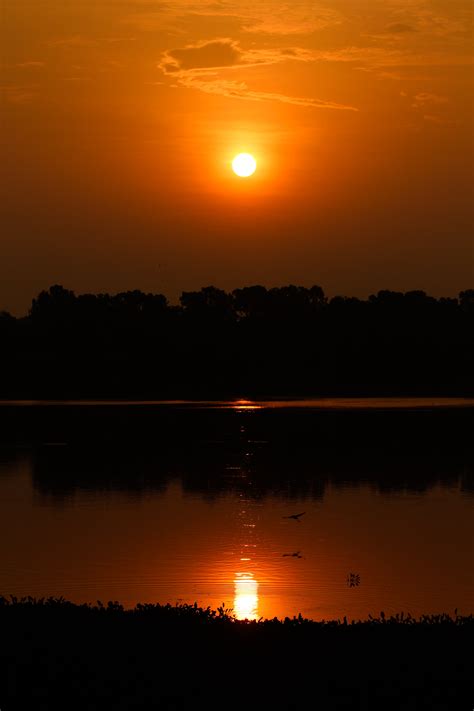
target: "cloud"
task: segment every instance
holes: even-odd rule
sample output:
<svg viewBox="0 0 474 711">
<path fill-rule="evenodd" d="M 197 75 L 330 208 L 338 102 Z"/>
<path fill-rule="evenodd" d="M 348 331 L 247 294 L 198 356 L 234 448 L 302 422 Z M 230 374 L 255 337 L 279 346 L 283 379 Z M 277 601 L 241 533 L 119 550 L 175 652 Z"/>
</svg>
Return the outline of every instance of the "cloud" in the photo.
<svg viewBox="0 0 474 711">
<path fill-rule="evenodd" d="M 288 60 L 301 61 L 313 61 L 313 52 L 298 47 L 290 48 L 243 49 L 238 42 L 229 38 L 222 38 L 210 41 L 205 41 L 188 45 L 183 48 L 168 50 L 164 52 L 158 66 L 165 74 L 199 70 L 207 71 L 233 67 L 247 67 L 277 64 Z"/>
<path fill-rule="evenodd" d="M 410 25 L 402 23 L 394 23 L 387 26 L 384 31 L 390 34 L 403 34 L 407 33 L 416 32 L 416 28 Z"/>
<path fill-rule="evenodd" d="M 124 22 L 145 31 L 161 30 L 173 28 L 175 30 L 193 18 L 202 17 L 221 21 L 227 17 L 236 23 L 243 33 L 283 36 L 296 35 L 307 35 L 342 22 L 344 18 L 342 14 L 335 10 L 312 0 L 294 0 L 290 2 L 263 0 L 177 0 L 161 3 L 154 0 L 136 0 L 131 6 L 131 12 L 124 18 Z"/>
<path fill-rule="evenodd" d="M 386 41 L 381 45 L 372 42 L 369 46 L 357 45 L 322 50 L 299 47 L 269 47 L 268 39 L 260 47 L 253 44 L 248 48 L 235 39 L 224 37 L 190 44 L 163 52 L 158 66 L 165 76 L 173 78 L 177 86 L 198 89 L 204 92 L 242 99 L 286 102 L 301 105 L 334 108 L 354 108 L 311 97 L 292 97 L 285 94 L 265 92 L 252 92 L 251 88 L 229 76 L 229 72 L 233 73 L 251 68 L 290 62 L 320 63 L 345 63 L 357 70 L 374 73 L 379 79 L 420 81 L 429 78 L 430 69 L 440 66 L 466 66 L 472 64 L 472 55 L 464 52 L 462 47 L 455 53 L 447 52 L 439 45 L 425 51 L 417 44 Z M 419 31 L 411 22 L 392 22 L 384 26 L 386 36 L 403 38 Z M 414 98 L 414 106 L 417 108 L 429 103 L 446 103 L 446 98 L 435 99 L 421 92 L 419 96 Z"/>
<path fill-rule="evenodd" d="M 276 35 L 307 35 L 342 23 L 344 18 L 339 12 L 328 8 L 315 6 L 314 2 L 301 2 L 280 3 L 269 11 L 268 6 L 258 2 L 249 7 L 249 12 L 253 13 L 253 19 L 243 24 L 242 30 L 249 33 Z"/>
<path fill-rule="evenodd" d="M 446 2 L 446 12 L 435 9 L 435 3 L 428 0 L 386 0 L 387 12 L 391 13 L 394 25 L 408 26 L 415 30 L 432 37 L 445 38 L 457 37 L 461 35 L 472 35 L 472 3 L 468 1 L 463 3 L 458 1 L 455 11 L 450 11 L 450 5 L 455 5 L 454 0 Z"/>
<path fill-rule="evenodd" d="M 276 102 L 308 107 L 340 110 L 359 111 L 355 107 L 334 102 L 306 97 L 295 97 L 277 93 L 250 90 L 248 86 L 245 82 L 241 82 L 222 79 L 216 79 L 210 80 L 202 79 L 197 76 L 187 75 L 180 78 L 176 87 L 183 87 L 200 90 L 206 93 L 223 96 L 231 98 L 247 100 L 251 101 Z"/>
<path fill-rule="evenodd" d="M 30 60 L 32 61 L 26 61 L 15 64 L 14 66 L 20 68 L 40 68 L 45 66 L 45 62 L 41 61 L 34 61 Z"/>
<path fill-rule="evenodd" d="M 245 82 L 228 79 L 219 75 L 224 71 L 274 64 L 289 61 L 299 61 L 308 62 L 314 60 L 313 52 L 301 48 L 269 49 L 243 49 L 238 42 L 228 38 L 224 38 L 190 45 L 180 49 L 168 50 L 164 52 L 157 67 L 167 76 L 173 78 L 176 83 L 172 86 L 198 90 L 205 93 L 252 101 L 271 101 L 309 107 L 358 111 L 355 107 L 311 97 L 296 97 L 276 92 L 253 91 Z"/>
<path fill-rule="evenodd" d="M 93 38 L 88 36 L 78 35 L 60 38 L 46 42 L 48 45 L 56 47 L 70 47 L 68 48 L 83 47 L 98 46 L 102 44 L 120 43 L 125 42 L 135 41 L 136 37 L 117 37 L 113 36 L 109 37 L 97 37 Z"/>
<path fill-rule="evenodd" d="M 383 42 L 385 46 L 388 43 L 392 45 L 400 44 L 404 44 L 411 35 L 418 32 L 417 28 L 413 24 L 409 24 L 404 22 L 392 22 L 375 31 L 364 32 L 362 36 L 367 37 L 376 42 Z"/>
<path fill-rule="evenodd" d="M 46 66 L 46 62 L 42 61 L 30 60 L 24 60 L 26 61 L 11 63 L 0 63 L 0 68 L 5 69 L 14 69 L 12 70 L 20 69 L 24 69 L 28 70 L 29 69 L 35 70 L 36 69 L 40 69 Z"/>
<path fill-rule="evenodd" d="M 183 70 L 186 71 L 196 69 L 205 69 L 227 67 L 241 63 L 243 54 L 238 45 L 238 43 L 229 39 L 223 39 L 212 41 L 199 43 L 195 45 L 189 45 L 184 48 L 166 51 L 159 66 L 166 73 L 171 73 Z"/>
<path fill-rule="evenodd" d="M 441 117 L 437 115 L 431 114 L 424 114 L 423 117 L 424 121 L 439 125 L 453 125 L 461 123 L 458 119 L 449 119 L 445 117 Z"/>
<path fill-rule="evenodd" d="M 437 105 L 444 104 L 448 103 L 448 98 L 443 96 L 438 95 L 430 92 L 421 92 L 416 94 L 414 98 L 414 102 L 412 105 L 413 108 L 419 108 L 431 105 Z"/>
<path fill-rule="evenodd" d="M 415 32 L 417 31 L 416 28 L 408 24 L 402 23 L 393 23 L 386 26 L 382 32 L 382 34 L 403 34 Z"/>
<path fill-rule="evenodd" d="M 8 85 L 0 85 L 0 90 L 4 97 L 6 103 L 14 105 L 28 105 L 38 96 L 38 89 L 36 85 L 14 85 L 10 84 Z"/>
<path fill-rule="evenodd" d="M 461 49 L 455 53 L 451 53 L 435 48 L 425 52 L 417 47 L 403 47 L 390 45 L 383 47 L 376 46 L 366 47 L 346 47 L 338 50 L 323 52 L 314 52 L 313 61 L 351 62 L 356 70 L 374 74 L 379 80 L 404 81 L 431 81 L 433 70 L 442 67 L 467 67 L 472 66 L 474 62 L 472 52 Z"/>
<path fill-rule="evenodd" d="M 299 98 L 276 93 L 254 92 L 246 85 L 221 76 L 225 72 L 267 65 L 274 65 L 291 61 L 310 63 L 346 63 L 361 71 L 373 72 L 382 79 L 401 80 L 405 75 L 399 71 L 403 68 L 412 72 L 413 68 L 447 65 L 457 65 L 472 62 L 472 58 L 463 56 L 445 57 L 442 52 L 435 51 L 429 54 L 418 52 L 409 48 L 369 46 L 348 46 L 332 50 L 315 50 L 298 47 L 276 48 L 244 48 L 238 41 L 228 38 L 221 38 L 209 41 L 203 41 L 180 48 L 164 51 L 158 66 L 163 74 L 175 80 L 177 86 L 198 89 L 203 92 L 244 99 L 286 102 L 298 105 L 351 109 L 355 107 L 307 97 Z M 414 100 L 417 107 L 432 102 L 445 103 L 445 99 L 421 92 Z M 407 78 L 420 80 L 420 72 Z"/>
</svg>

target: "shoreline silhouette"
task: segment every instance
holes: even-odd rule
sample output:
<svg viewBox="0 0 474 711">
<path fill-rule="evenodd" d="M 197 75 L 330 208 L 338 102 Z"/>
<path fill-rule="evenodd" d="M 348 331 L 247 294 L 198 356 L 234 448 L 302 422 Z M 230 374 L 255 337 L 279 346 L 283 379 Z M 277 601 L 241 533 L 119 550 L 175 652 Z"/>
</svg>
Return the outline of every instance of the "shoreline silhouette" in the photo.
<svg viewBox="0 0 474 711">
<path fill-rule="evenodd" d="M 195 707 L 198 702 L 206 708 L 219 709 L 232 687 L 232 696 L 225 708 L 267 708 L 286 709 L 309 700 L 325 709 L 355 708 L 360 709 L 399 708 L 462 709 L 472 701 L 472 675 L 468 651 L 472 646 L 474 616 L 440 614 L 414 619 L 403 614 L 351 622 L 346 619 L 316 622 L 298 616 L 281 620 L 238 621 L 223 607 L 213 610 L 192 605 L 139 605 L 127 611 L 117 602 L 76 605 L 61 598 L 8 600 L 0 597 L 0 621 L 3 645 L 0 654 L 0 702 L 5 709 L 36 708 L 46 699 L 48 709 L 151 708 L 182 709 Z M 242 665 L 255 671 L 239 686 L 232 683 L 232 675 L 238 673 Z"/>
</svg>

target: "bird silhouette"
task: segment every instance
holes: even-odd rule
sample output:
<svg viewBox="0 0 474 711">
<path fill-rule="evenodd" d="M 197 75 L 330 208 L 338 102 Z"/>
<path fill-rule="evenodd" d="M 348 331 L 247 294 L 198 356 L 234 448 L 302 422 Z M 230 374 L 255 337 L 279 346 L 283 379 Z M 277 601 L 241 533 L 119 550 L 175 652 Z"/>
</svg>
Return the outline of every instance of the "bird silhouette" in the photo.
<svg viewBox="0 0 474 711">
<path fill-rule="evenodd" d="M 300 551 L 299 551 L 292 553 L 288 553 L 282 554 L 282 557 L 289 557 L 302 558 Z"/>
<path fill-rule="evenodd" d="M 300 517 L 301 517 L 307 512 L 301 512 L 301 513 L 289 515 L 287 516 L 283 516 L 283 518 L 297 520 L 295 521 L 300 521 Z"/>
</svg>

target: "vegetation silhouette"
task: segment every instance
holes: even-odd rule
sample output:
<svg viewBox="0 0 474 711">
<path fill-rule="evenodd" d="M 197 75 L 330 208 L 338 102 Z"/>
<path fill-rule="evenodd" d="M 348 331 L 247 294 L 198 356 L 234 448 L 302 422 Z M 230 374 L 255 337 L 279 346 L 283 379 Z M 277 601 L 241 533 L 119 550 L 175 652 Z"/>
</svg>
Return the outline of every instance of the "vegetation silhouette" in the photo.
<svg viewBox="0 0 474 711">
<path fill-rule="evenodd" d="M 416 619 L 405 615 L 370 617 L 364 621 L 339 620 L 315 622 L 299 616 L 282 620 L 239 621 L 223 606 L 216 611 L 194 605 L 139 605 L 127 611 L 117 602 L 76 605 L 61 598 L 38 599 L 0 599 L 0 627 L 3 633 L 0 654 L 0 704 L 8 711 L 24 709 L 82 709 L 187 709 L 192 708 L 227 709 L 299 708 L 303 703 L 329 710 L 347 708 L 374 710 L 427 709 L 458 711 L 472 703 L 472 672 L 469 652 L 473 643 L 474 617 L 443 614 Z"/>
<path fill-rule="evenodd" d="M 182 292 L 179 305 L 170 305 L 164 295 L 145 293 L 137 290 L 116 294 L 76 294 L 56 284 L 36 297 L 27 316 L 19 319 L 0 311 L 0 398 L 158 398 L 284 395 L 373 395 L 442 394 L 472 395 L 474 391 L 473 363 L 474 349 L 474 289 L 462 291 L 457 298 L 433 298 L 422 291 L 396 292 L 383 290 L 365 300 L 341 296 L 328 299 L 319 285 L 307 288 L 292 285 L 268 289 L 262 286 L 248 286 L 229 293 L 211 286 L 192 292 Z"/>
<path fill-rule="evenodd" d="M 359 586 L 361 581 L 360 574 L 356 573 L 350 572 L 347 577 L 346 582 L 348 587 L 357 587 Z"/>
</svg>

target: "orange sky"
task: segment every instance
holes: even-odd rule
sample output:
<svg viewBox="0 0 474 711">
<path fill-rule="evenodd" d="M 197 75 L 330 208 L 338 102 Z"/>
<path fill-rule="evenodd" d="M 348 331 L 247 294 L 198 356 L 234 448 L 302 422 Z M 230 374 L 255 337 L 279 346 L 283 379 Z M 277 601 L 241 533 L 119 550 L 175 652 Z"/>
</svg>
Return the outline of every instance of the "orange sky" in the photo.
<svg viewBox="0 0 474 711">
<path fill-rule="evenodd" d="M 0 309 L 25 312 L 34 293 L 56 281 L 76 291 L 116 291 L 135 288 L 163 292 L 175 300 L 179 292 L 211 284 L 228 289 L 249 284 L 321 284 L 326 292 L 364 295 L 382 288 L 401 289 L 423 288 L 436 295 L 453 294 L 473 284 L 473 69 L 472 0 L 296 0 L 287 3 L 276 0 L 74 0 L 2 0 L 2 236 L 0 240 Z M 246 181 L 233 176 L 229 162 L 240 151 L 253 152 L 259 164 L 256 174 Z"/>
</svg>

